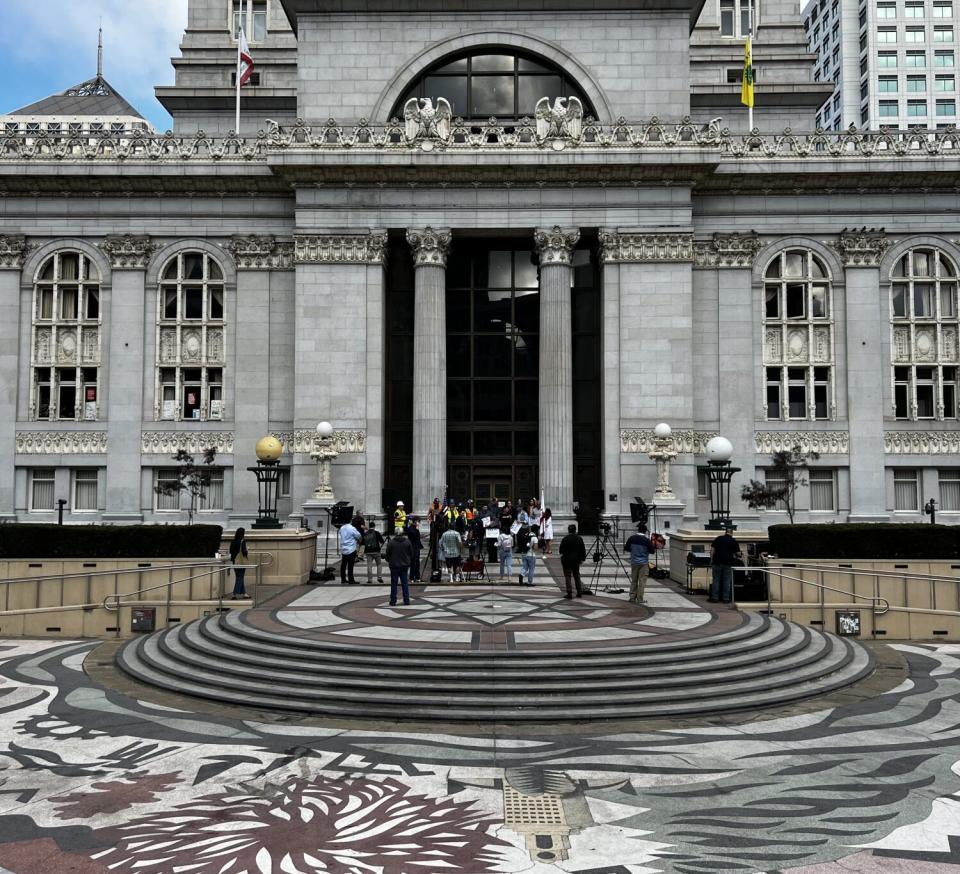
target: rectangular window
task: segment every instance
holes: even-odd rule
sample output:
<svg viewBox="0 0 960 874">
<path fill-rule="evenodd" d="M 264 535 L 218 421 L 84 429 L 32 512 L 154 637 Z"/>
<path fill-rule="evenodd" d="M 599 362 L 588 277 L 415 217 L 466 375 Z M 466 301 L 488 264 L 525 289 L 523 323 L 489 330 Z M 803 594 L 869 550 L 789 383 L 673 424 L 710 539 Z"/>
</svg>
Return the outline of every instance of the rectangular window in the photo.
<svg viewBox="0 0 960 874">
<path fill-rule="evenodd" d="M 925 28 L 921 26 L 919 27 L 907 27 L 905 35 L 907 44 L 908 43 L 920 44 L 925 42 Z"/>
<path fill-rule="evenodd" d="M 786 285 L 786 315 L 788 319 L 801 319 L 805 318 L 806 312 L 806 286 L 800 283 Z"/>
<path fill-rule="evenodd" d="M 895 417 L 898 419 L 906 419 L 910 418 L 910 367 L 896 367 L 894 370 L 894 395 Z"/>
<path fill-rule="evenodd" d="M 787 394 L 789 419 L 808 419 L 807 396 L 807 373 L 806 368 L 787 368 Z"/>
<path fill-rule="evenodd" d="M 202 498 L 198 501 L 198 510 L 203 511 L 218 511 L 224 509 L 224 472 L 222 468 L 211 471 L 209 484 L 204 489 L 206 497 Z"/>
<path fill-rule="evenodd" d="M 897 101 L 881 100 L 878 105 L 879 115 L 880 118 L 896 118 L 898 115 L 898 105 Z"/>
<path fill-rule="evenodd" d="M 944 512 L 960 512 L 960 469 L 939 470 L 939 498 L 940 510 Z"/>
<path fill-rule="evenodd" d="M 905 18 L 924 18 L 924 4 L 921 2 L 907 2 L 905 5 Z"/>
<path fill-rule="evenodd" d="M 767 320 L 780 320 L 780 289 L 779 285 L 767 285 L 765 288 L 765 316 Z"/>
<path fill-rule="evenodd" d="M 182 419 L 186 420 L 195 419 L 199 420 L 201 416 L 202 403 L 201 401 L 202 385 L 201 370 L 197 368 L 191 368 L 182 370 Z"/>
<path fill-rule="evenodd" d="M 291 472 L 290 468 L 280 468 L 277 489 L 277 494 L 279 498 L 287 498 L 291 497 Z"/>
<path fill-rule="evenodd" d="M 942 373 L 942 394 L 945 419 L 956 419 L 958 410 L 957 407 L 957 367 L 944 367 Z"/>
<path fill-rule="evenodd" d="M 950 117 L 956 115 L 956 100 L 936 100 L 936 115 L 939 117 Z"/>
<path fill-rule="evenodd" d="M 914 316 L 917 318 L 933 318 L 935 314 L 935 289 L 933 283 L 924 283 L 916 282 L 914 285 Z"/>
<path fill-rule="evenodd" d="M 908 117 L 923 117 L 927 115 L 927 101 L 909 100 L 907 106 L 907 113 Z"/>
<path fill-rule="evenodd" d="M 830 407 L 830 369 L 826 367 L 816 367 L 814 370 L 814 418 L 820 420 L 825 420 L 829 419 Z"/>
<path fill-rule="evenodd" d="M 77 398 L 76 373 L 75 369 L 58 369 L 57 418 L 61 420 L 75 420 L 77 416 Z"/>
<path fill-rule="evenodd" d="M 52 320 L 54 311 L 53 306 L 53 288 L 42 288 L 38 290 L 37 309 L 37 318 L 41 320 Z"/>
<path fill-rule="evenodd" d="M 952 26 L 936 26 L 934 29 L 934 42 L 939 43 L 953 43 L 954 39 L 954 32 Z"/>
<path fill-rule="evenodd" d="M 208 419 L 213 420 L 222 420 L 223 416 L 223 398 L 222 369 L 216 368 L 209 368 L 207 372 Z"/>
<path fill-rule="evenodd" d="M 935 91 L 940 92 L 954 92 L 956 89 L 956 81 L 954 76 L 950 75 L 937 75 L 935 82 Z"/>
<path fill-rule="evenodd" d="M 180 508 L 180 493 L 176 489 L 179 482 L 176 470 L 170 469 L 161 469 L 156 471 L 155 484 L 156 488 L 162 488 L 169 485 L 174 490 L 171 494 L 166 495 L 155 492 L 155 508 L 157 512 L 177 512 Z"/>
<path fill-rule="evenodd" d="M 913 68 L 926 68 L 926 55 L 925 51 L 906 51 L 906 66 Z"/>
<path fill-rule="evenodd" d="M 894 510 L 905 512 L 916 512 L 918 508 L 918 480 L 917 471 L 912 469 L 894 469 Z"/>
<path fill-rule="evenodd" d="M 934 63 L 936 67 L 943 68 L 952 68 L 955 66 L 954 53 L 953 51 L 937 51 L 935 54 Z"/>
<path fill-rule="evenodd" d="M 786 481 L 781 472 L 770 470 L 764 470 L 764 479 L 766 486 L 770 489 L 779 489 L 786 487 Z M 773 505 L 770 509 L 774 511 L 786 511 L 786 501 L 780 500 Z"/>
<path fill-rule="evenodd" d="M 894 44 L 897 40 L 897 33 L 895 27 L 880 27 L 877 31 L 877 44 Z M 862 37 L 861 42 L 863 49 L 865 49 L 865 37 Z"/>
<path fill-rule="evenodd" d="M 877 57 L 879 68 L 893 69 L 897 67 L 897 53 L 894 51 L 879 51 Z M 861 74 L 865 74 L 868 70 L 865 60 L 861 65 Z"/>
<path fill-rule="evenodd" d="M 52 396 L 51 381 L 51 368 L 38 368 L 35 372 L 36 398 L 36 418 L 40 420 L 49 420 L 51 416 L 51 400 Z"/>
<path fill-rule="evenodd" d="M 74 482 L 72 512 L 95 512 L 98 508 L 98 471 L 94 469 L 77 469 L 73 475 Z"/>
<path fill-rule="evenodd" d="M 952 2 L 934 2 L 933 7 L 933 18 L 953 18 L 953 7 Z"/>
<path fill-rule="evenodd" d="M 896 93 L 898 89 L 898 81 L 896 76 L 880 76 L 878 79 L 878 93 Z M 862 97 L 866 97 L 868 93 L 866 82 L 861 89 Z"/>
<path fill-rule="evenodd" d="M 766 397 L 767 420 L 780 420 L 782 416 L 781 387 L 781 372 L 780 368 L 772 367 L 766 368 Z"/>
<path fill-rule="evenodd" d="M 809 470 L 810 508 L 811 512 L 836 512 L 836 484 L 835 469 L 818 469 Z"/>
<path fill-rule="evenodd" d="M 240 29 L 242 24 L 249 42 L 258 42 L 264 40 L 267 35 L 267 0 L 246 0 L 243 5 L 246 20 L 241 22 L 241 0 L 233 0 L 233 33 L 234 39 L 238 39 Z"/>
<path fill-rule="evenodd" d="M 46 512 L 54 510 L 55 502 L 55 471 L 51 468 L 38 468 L 30 470 L 30 512 Z"/>
<path fill-rule="evenodd" d="M 910 93 L 926 93 L 926 76 L 909 76 L 907 79 L 907 91 Z"/>
<path fill-rule="evenodd" d="M 934 419 L 936 410 L 934 368 L 930 367 L 917 367 L 915 378 L 915 394 L 918 419 Z"/>
<path fill-rule="evenodd" d="M 721 36 L 728 37 L 735 37 L 735 0 L 720 0 L 720 26 Z"/>
</svg>

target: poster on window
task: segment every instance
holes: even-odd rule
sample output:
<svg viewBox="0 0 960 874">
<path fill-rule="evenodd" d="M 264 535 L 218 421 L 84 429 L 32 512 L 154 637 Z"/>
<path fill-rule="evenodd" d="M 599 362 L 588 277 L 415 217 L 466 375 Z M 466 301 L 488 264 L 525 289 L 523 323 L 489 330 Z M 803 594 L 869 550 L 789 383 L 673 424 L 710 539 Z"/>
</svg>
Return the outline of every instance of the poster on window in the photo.
<svg viewBox="0 0 960 874">
<path fill-rule="evenodd" d="M 176 404 L 175 400 L 163 400 L 162 417 L 165 420 L 172 420 L 175 418 Z"/>
<path fill-rule="evenodd" d="M 187 392 L 187 404 L 190 408 L 197 405 L 197 400 L 196 393 L 192 392 Z"/>
<path fill-rule="evenodd" d="M 84 405 L 84 420 L 89 421 L 95 421 L 97 418 L 97 405 L 95 401 L 93 402 L 87 401 Z"/>
<path fill-rule="evenodd" d="M 87 386 L 85 390 L 85 398 L 86 402 L 95 402 L 97 399 L 97 391 L 96 387 Z"/>
<path fill-rule="evenodd" d="M 218 420 L 222 418 L 222 400 L 210 400 L 210 418 Z"/>
</svg>

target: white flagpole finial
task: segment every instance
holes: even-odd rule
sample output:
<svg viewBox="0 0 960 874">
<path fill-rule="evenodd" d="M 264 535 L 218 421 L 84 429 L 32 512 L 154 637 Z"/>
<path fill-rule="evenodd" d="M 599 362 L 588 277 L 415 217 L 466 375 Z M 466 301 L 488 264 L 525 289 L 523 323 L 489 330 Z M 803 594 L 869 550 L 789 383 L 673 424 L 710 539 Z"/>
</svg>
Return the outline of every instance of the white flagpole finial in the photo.
<svg viewBox="0 0 960 874">
<path fill-rule="evenodd" d="M 103 74 L 103 36 L 102 21 L 99 29 L 98 50 L 98 55 L 97 74 L 98 78 L 102 78 Z"/>
</svg>

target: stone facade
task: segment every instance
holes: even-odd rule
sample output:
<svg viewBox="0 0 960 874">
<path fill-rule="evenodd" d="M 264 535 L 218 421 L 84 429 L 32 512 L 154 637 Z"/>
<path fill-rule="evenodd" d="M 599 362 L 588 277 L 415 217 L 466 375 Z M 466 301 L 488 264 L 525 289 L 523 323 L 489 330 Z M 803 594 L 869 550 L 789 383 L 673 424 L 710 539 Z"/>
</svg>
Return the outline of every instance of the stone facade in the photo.
<svg viewBox="0 0 960 874">
<path fill-rule="evenodd" d="M 818 455 L 799 501 L 801 519 L 921 519 L 921 504 L 934 496 L 949 521 L 960 508 L 957 449 L 959 225 L 955 212 L 957 134 L 815 133 L 812 118 L 824 90 L 812 84 L 796 0 L 762 3 L 756 51 L 759 134 L 748 136 L 725 71 L 741 62 L 742 43 L 718 34 L 715 4 L 584 1 L 547 14 L 538 2 L 470 2 L 454 13 L 435 3 L 340 3 L 336 13 L 311 0 L 271 1 L 268 31 L 258 49 L 264 80 L 245 92 L 243 136 L 234 137 L 228 90 L 232 40 L 221 0 L 193 0 L 175 86 L 157 90 L 174 115 L 176 135 L 63 142 L 19 132 L 4 139 L 0 156 L 0 455 L 0 519 L 49 519 L 51 497 L 67 499 L 69 520 L 164 521 L 180 517 L 154 491 L 178 452 L 215 448 L 222 473 L 202 514 L 224 522 L 247 522 L 255 515 L 254 445 L 269 432 L 284 443 L 280 512 L 297 518 L 316 487 L 315 427 L 323 419 L 334 425 L 333 490 L 367 513 L 382 513 L 393 418 L 388 404 L 391 242 L 408 246 L 415 276 L 412 322 L 414 487 L 404 498 L 418 511 L 445 485 L 448 321 L 444 309 L 452 242 L 510 236 L 536 253 L 540 316 L 537 435 L 541 484 L 558 517 L 594 497 L 574 492 L 570 289 L 584 240 L 600 278 L 596 304 L 602 312 L 597 435 L 604 512 L 625 515 L 634 496 L 654 496 L 653 427 L 663 420 L 672 426 L 674 518 L 690 525 L 709 516 L 700 468 L 706 440 L 719 432 L 733 441 L 738 484 L 762 476 L 771 452 L 795 447 Z M 495 45 L 564 72 L 596 114 L 565 136 L 540 137 L 533 120 L 461 120 L 411 139 L 393 110 L 411 82 L 443 58 Z M 88 335 L 92 356 L 69 365 L 49 360 L 54 335 L 82 353 Z M 785 518 L 734 504 L 738 518 L 757 526 Z"/>
</svg>

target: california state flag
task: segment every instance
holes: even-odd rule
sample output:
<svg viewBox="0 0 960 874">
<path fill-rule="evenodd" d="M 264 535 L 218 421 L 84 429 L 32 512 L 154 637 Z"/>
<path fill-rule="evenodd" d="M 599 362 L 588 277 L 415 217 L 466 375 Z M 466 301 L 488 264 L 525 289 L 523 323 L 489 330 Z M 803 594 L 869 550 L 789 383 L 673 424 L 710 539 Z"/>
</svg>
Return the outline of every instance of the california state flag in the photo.
<svg viewBox="0 0 960 874">
<path fill-rule="evenodd" d="M 244 31 L 241 28 L 240 35 L 240 68 L 239 83 L 240 87 L 246 85 L 253 72 L 255 67 Z"/>
</svg>

